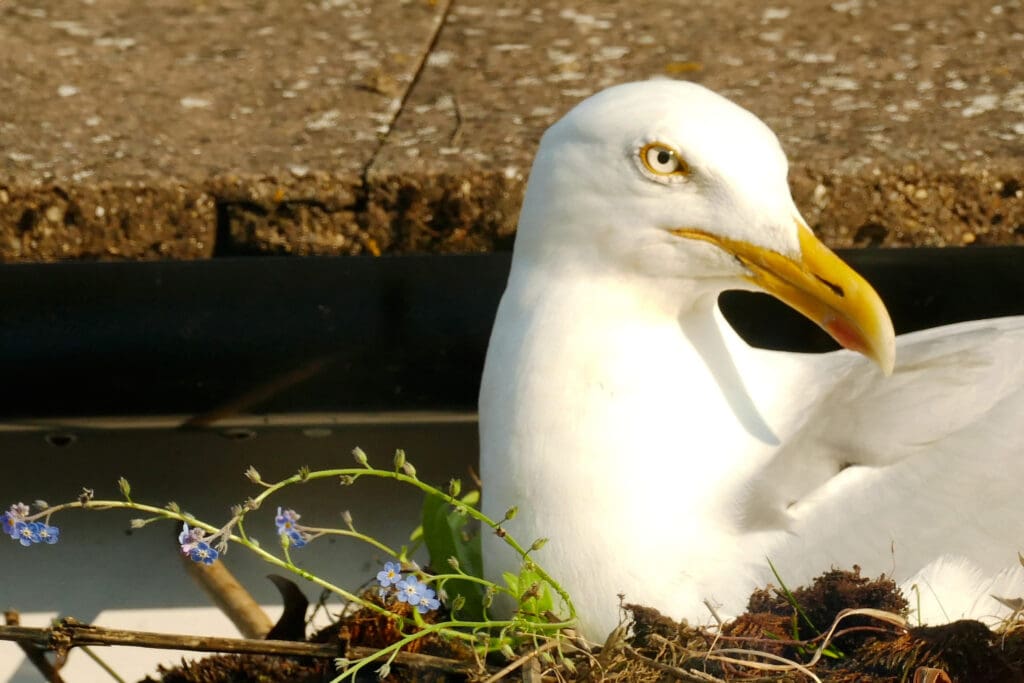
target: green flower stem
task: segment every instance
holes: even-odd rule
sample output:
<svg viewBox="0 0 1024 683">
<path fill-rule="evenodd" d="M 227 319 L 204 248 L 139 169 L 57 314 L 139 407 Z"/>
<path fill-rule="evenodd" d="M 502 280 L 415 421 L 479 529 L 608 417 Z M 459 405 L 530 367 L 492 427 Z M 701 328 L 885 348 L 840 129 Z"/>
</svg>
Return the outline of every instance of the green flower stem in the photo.
<svg viewBox="0 0 1024 683">
<path fill-rule="evenodd" d="M 311 533 L 310 541 L 320 536 L 329 535 L 341 536 L 353 538 L 364 542 L 380 550 L 391 557 L 399 559 L 401 555 L 396 551 L 385 544 L 372 537 L 357 531 L 349 530 L 308 527 L 302 528 Z"/>
<path fill-rule="evenodd" d="M 499 591 L 515 597 L 514 593 L 507 587 L 498 585 L 486 579 L 459 572 L 451 574 L 434 574 L 428 575 L 427 583 L 441 583 L 448 580 L 462 580 L 480 584 L 486 586 L 493 586 Z"/>
<path fill-rule="evenodd" d="M 242 539 L 247 542 L 251 542 L 244 528 L 244 514 L 238 519 L 237 526 L 238 532 L 238 536 Z"/>
<path fill-rule="evenodd" d="M 494 521 L 475 508 L 450 495 L 403 472 L 381 470 L 367 466 L 358 468 L 345 468 L 299 473 L 274 484 L 266 485 L 265 490 L 252 499 L 253 507 L 259 507 L 266 498 L 284 487 L 317 479 L 348 477 L 353 482 L 363 476 L 368 476 L 386 479 L 393 479 L 417 488 L 425 493 L 438 495 L 450 505 L 492 529 L 496 530 L 500 528 L 500 523 Z M 534 563 L 533 570 L 557 592 L 569 610 L 571 620 L 576 618 L 575 608 L 567 592 L 541 567 Z M 529 558 L 529 551 L 523 548 L 507 531 L 501 538 L 525 560 Z"/>
<path fill-rule="evenodd" d="M 270 564 L 289 571 L 308 581 L 340 596 L 349 601 L 369 609 L 390 619 L 402 621 L 400 616 L 354 594 L 270 553 L 252 542 L 233 534 L 229 539 L 244 546 Z"/>
<path fill-rule="evenodd" d="M 89 500 L 84 502 L 80 501 L 69 502 L 50 507 L 34 515 L 27 516 L 25 521 L 33 521 L 42 517 L 47 517 L 55 513 L 70 509 L 93 509 L 97 510 L 116 509 L 128 509 L 151 513 L 161 518 L 169 518 L 189 523 L 212 533 L 219 530 L 215 527 L 195 520 L 181 513 L 177 513 L 167 509 L 128 501 L 112 500 Z"/>
<path fill-rule="evenodd" d="M 283 548 L 285 560 L 265 550 L 248 537 L 242 523 L 247 513 L 259 508 L 272 495 L 286 487 L 316 479 L 343 478 L 352 483 L 364 476 L 395 480 L 414 487 L 427 494 L 437 495 L 455 509 L 496 531 L 501 530 L 501 522 L 496 522 L 466 502 L 434 487 L 403 471 L 382 470 L 366 466 L 357 468 L 342 468 L 311 472 L 304 469 L 297 474 L 273 484 L 261 481 L 255 482 L 265 488 L 260 494 L 247 501 L 241 512 L 234 516 L 227 526 L 219 528 L 176 510 L 137 503 L 131 500 L 97 500 L 75 501 L 55 506 L 27 518 L 32 520 L 68 509 L 127 509 L 188 523 L 192 526 L 242 545 L 271 565 L 287 570 L 320 587 L 395 621 L 402 627 L 404 618 L 296 566 L 291 561 L 287 548 Z M 505 531 L 500 537 L 523 558 L 537 575 L 555 590 L 569 610 L 569 618 L 563 622 L 545 624 L 533 622 L 527 624 L 520 620 L 452 621 L 434 625 L 410 635 L 381 651 L 382 655 L 398 649 L 427 633 L 442 632 L 447 636 L 472 640 L 474 636 L 454 629 L 468 628 L 474 631 L 491 628 L 506 629 L 523 627 L 532 632 L 555 632 L 575 624 L 576 610 L 568 594 L 548 573 L 529 558 L 529 551 Z M 367 535 L 351 530 L 314 529 L 317 534 L 331 534 L 351 537 L 366 542 L 393 557 L 400 557 L 393 549 Z M 509 593 L 509 589 L 458 571 L 454 574 L 436 575 L 433 580 L 459 579 L 471 581 Z M 357 671 L 380 656 L 358 662 L 337 681 Z M 233 525 L 239 533 L 229 533 Z"/>
<path fill-rule="evenodd" d="M 348 600 L 395 620 L 401 620 L 400 616 L 337 586 L 272 554 L 242 535 L 230 534 L 227 539 L 245 547 L 268 563 L 291 572 L 311 582 Z M 167 519 L 171 519 L 187 523 L 196 528 L 200 528 L 212 534 L 219 532 L 219 528 L 185 514 L 158 507 L 132 502 L 116 500 L 91 500 L 86 502 L 75 501 L 55 506 L 33 517 L 34 518 L 70 509 L 92 509 L 96 510 L 117 509 L 126 509 L 150 513 Z"/>
<path fill-rule="evenodd" d="M 503 629 L 514 628 L 522 623 L 518 621 L 506 620 L 485 621 L 481 622 L 452 620 L 434 624 L 422 630 L 405 636 L 401 639 L 379 650 L 374 654 L 351 663 L 342 674 L 331 681 L 331 683 L 339 683 L 348 678 L 355 680 L 355 675 L 362 669 L 388 655 L 388 662 L 393 660 L 397 652 L 410 643 L 433 633 L 437 633 L 473 641 L 476 636 L 456 629 L 470 629 L 474 631 L 486 629 Z M 556 632 L 574 625 L 571 620 L 559 623 L 545 624 L 530 623 L 531 630 Z"/>
</svg>

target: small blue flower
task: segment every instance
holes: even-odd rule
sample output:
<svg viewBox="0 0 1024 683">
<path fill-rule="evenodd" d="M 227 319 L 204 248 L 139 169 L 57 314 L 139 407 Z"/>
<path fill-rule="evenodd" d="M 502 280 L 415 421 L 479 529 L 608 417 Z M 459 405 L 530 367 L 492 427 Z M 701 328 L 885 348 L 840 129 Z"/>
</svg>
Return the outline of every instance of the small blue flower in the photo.
<svg viewBox="0 0 1024 683">
<path fill-rule="evenodd" d="M 421 602 L 416 606 L 418 611 L 423 615 L 429 611 L 437 610 L 440 606 L 440 602 L 434 595 L 434 591 L 430 589 L 426 589 L 429 594 L 422 596 Z"/>
<path fill-rule="evenodd" d="M 401 567 L 398 562 L 386 562 L 383 568 L 377 575 L 377 579 L 383 589 L 397 584 L 402 580 Z"/>
<path fill-rule="evenodd" d="M 2 517 L 2 523 L 3 533 L 15 540 L 21 540 L 21 536 L 17 526 L 18 522 L 23 522 L 30 513 L 30 508 L 26 505 L 22 503 L 16 503 L 11 505 L 7 511 L 5 511 Z"/>
<path fill-rule="evenodd" d="M 308 541 L 307 537 L 299 530 L 293 528 L 286 534 L 290 546 L 294 548 L 300 548 L 306 545 Z"/>
<path fill-rule="evenodd" d="M 16 540 L 18 539 L 18 534 L 16 531 L 16 525 L 19 520 L 9 511 L 4 511 L 2 518 L 2 523 L 3 533 Z"/>
<path fill-rule="evenodd" d="M 436 594 L 434 590 L 428 587 L 424 583 L 420 583 L 419 587 L 420 601 L 416 606 L 418 611 L 422 614 L 438 609 L 440 606 L 440 601 L 436 598 Z"/>
<path fill-rule="evenodd" d="M 192 556 L 192 554 L 199 544 L 206 545 L 208 549 L 210 546 L 205 541 L 205 530 L 198 528 L 190 528 L 187 523 L 183 523 L 183 529 L 178 538 L 182 553 L 186 555 Z M 195 560 L 197 558 L 191 557 Z"/>
<path fill-rule="evenodd" d="M 38 535 L 40 539 L 40 542 L 44 542 L 48 544 L 56 544 L 59 539 L 60 531 L 58 527 L 42 523 L 39 523 L 40 527 L 38 530 Z"/>
<path fill-rule="evenodd" d="M 275 518 L 275 525 L 283 543 L 287 543 L 290 547 L 300 548 L 306 545 L 309 539 L 307 535 L 297 521 L 301 516 L 292 509 L 283 509 L 278 507 L 277 514 Z"/>
<path fill-rule="evenodd" d="M 397 599 L 401 602 L 405 602 L 412 606 L 418 605 L 422 601 L 423 590 L 430 590 L 414 576 L 410 576 L 396 583 L 397 592 Z"/>
<path fill-rule="evenodd" d="M 208 565 L 212 565 L 215 560 L 219 557 L 219 552 L 210 546 L 204 541 L 199 541 L 191 549 L 188 554 L 190 558 L 195 562 Z"/>
<path fill-rule="evenodd" d="M 16 537 L 22 546 L 28 546 L 40 542 L 39 529 L 42 525 L 37 522 L 16 521 L 15 526 Z"/>
<path fill-rule="evenodd" d="M 288 534 L 291 530 L 295 528 L 297 520 L 302 516 L 291 509 L 283 509 L 278 506 L 275 519 L 275 523 L 277 527 L 278 534 L 283 536 Z"/>
</svg>

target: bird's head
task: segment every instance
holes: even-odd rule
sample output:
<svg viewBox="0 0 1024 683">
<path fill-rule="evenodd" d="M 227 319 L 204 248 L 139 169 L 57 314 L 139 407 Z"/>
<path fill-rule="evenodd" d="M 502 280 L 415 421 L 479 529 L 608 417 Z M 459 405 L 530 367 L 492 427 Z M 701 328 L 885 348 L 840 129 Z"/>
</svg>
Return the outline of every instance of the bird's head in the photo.
<svg viewBox="0 0 1024 683">
<path fill-rule="evenodd" d="M 767 291 L 814 321 L 845 347 L 864 353 L 877 362 L 884 372 L 891 372 L 894 358 L 894 334 L 887 310 L 871 286 L 813 235 L 792 200 L 787 181 L 787 160 L 774 133 L 756 116 L 728 100 L 696 84 L 667 79 L 618 85 L 583 101 L 545 133 L 532 170 L 517 237 L 517 259 L 552 261 L 618 275 L 702 284 L 708 290 L 749 289 Z"/>
</svg>

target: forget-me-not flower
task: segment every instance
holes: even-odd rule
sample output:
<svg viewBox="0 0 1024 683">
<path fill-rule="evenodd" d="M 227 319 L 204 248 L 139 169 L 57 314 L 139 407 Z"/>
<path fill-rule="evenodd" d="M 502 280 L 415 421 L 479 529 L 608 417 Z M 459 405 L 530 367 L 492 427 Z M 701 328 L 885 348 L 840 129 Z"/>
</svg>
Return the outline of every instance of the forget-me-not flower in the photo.
<svg viewBox="0 0 1024 683">
<path fill-rule="evenodd" d="M 15 529 L 16 525 L 19 520 L 8 511 L 4 511 L 2 518 L 2 525 L 3 533 L 16 540 L 18 539 L 18 535 Z"/>
<path fill-rule="evenodd" d="M 422 598 L 420 592 L 425 586 L 413 575 L 401 580 L 395 584 L 397 591 L 397 599 L 401 602 L 405 602 L 412 606 L 418 605 Z"/>
<path fill-rule="evenodd" d="M 39 531 L 40 524 L 36 522 L 19 521 L 15 522 L 15 529 L 16 537 L 22 546 L 28 546 L 40 542 Z"/>
<path fill-rule="evenodd" d="M 295 528 L 297 521 L 301 516 L 292 509 L 283 509 L 278 506 L 275 521 L 279 535 L 287 535 L 289 531 Z"/>
<path fill-rule="evenodd" d="M 421 585 L 422 589 L 420 595 L 420 602 L 416 606 L 417 610 L 423 615 L 429 611 L 436 610 L 440 607 L 440 601 L 436 598 L 436 594 L 434 590 L 422 584 Z"/>
<path fill-rule="evenodd" d="M 386 588 L 390 586 L 395 585 L 402 580 L 401 567 L 398 562 L 386 562 L 383 568 L 377 575 L 377 579 L 382 588 Z"/>
<path fill-rule="evenodd" d="M 278 507 L 275 519 L 275 523 L 278 533 L 283 541 L 287 540 L 288 544 L 293 547 L 298 548 L 302 547 L 308 543 L 308 537 L 297 522 L 301 516 L 292 509 L 284 509 Z"/>
<path fill-rule="evenodd" d="M 285 535 L 288 539 L 290 547 L 301 548 L 307 544 L 308 540 L 304 533 L 297 529 L 292 528 Z"/>
<path fill-rule="evenodd" d="M 203 564 L 210 565 L 219 557 L 219 552 L 204 541 L 198 541 L 191 549 L 188 554 L 190 558 L 195 562 Z"/>
<path fill-rule="evenodd" d="M 59 539 L 59 528 L 45 522 L 33 521 L 29 520 L 30 508 L 22 503 L 16 503 L 2 513 L 2 528 L 4 534 L 17 541 L 23 546 L 28 546 L 40 543 L 55 544 Z"/>
<path fill-rule="evenodd" d="M 11 505 L 9 509 L 3 513 L 2 520 L 3 533 L 15 540 L 20 540 L 20 533 L 17 528 L 17 524 L 23 521 L 30 514 L 30 510 L 28 506 L 22 503 L 16 503 Z"/>
<path fill-rule="evenodd" d="M 60 528 L 43 523 L 38 523 L 41 527 L 37 530 L 40 541 L 51 545 L 57 543 L 59 539 L 59 529 Z"/>
<path fill-rule="evenodd" d="M 187 523 L 183 523 L 183 528 L 178 537 L 182 553 L 195 562 L 210 565 L 219 558 L 220 552 L 209 544 L 205 530 L 194 527 L 190 528 Z M 216 536 L 208 540 L 213 540 Z"/>
</svg>

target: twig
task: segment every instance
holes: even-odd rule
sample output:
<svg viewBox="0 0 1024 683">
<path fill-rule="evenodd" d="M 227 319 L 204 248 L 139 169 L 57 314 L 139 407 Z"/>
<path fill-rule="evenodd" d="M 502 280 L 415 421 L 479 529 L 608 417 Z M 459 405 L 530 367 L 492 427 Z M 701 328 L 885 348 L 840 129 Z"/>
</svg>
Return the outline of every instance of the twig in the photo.
<svg viewBox="0 0 1024 683">
<path fill-rule="evenodd" d="M 0 640 L 12 640 L 63 653 L 74 647 L 94 645 L 113 645 L 149 648 L 248 654 L 262 654 L 329 658 L 339 656 L 339 646 L 335 644 L 323 644 L 267 640 L 181 635 L 104 628 L 81 623 L 71 618 L 66 618 L 49 628 L 35 628 L 15 626 L 0 626 Z"/>
<path fill-rule="evenodd" d="M 495 683 L 501 680 L 514 671 L 537 658 L 542 653 L 555 648 L 559 645 L 558 639 L 552 639 L 515 660 L 483 681 L 482 683 Z"/>
<path fill-rule="evenodd" d="M 46 659 L 44 653 L 45 649 L 27 642 L 23 642 L 19 641 L 18 644 L 28 659 L 37 669 L 43 676 L 45 680 L 51 683 L 64 683 L 63 679 L 56 668 Z M 19 627 L 20 623 L 20 614 L 14 610 L 8 610 L 4 612 L 5 622 L 8 627 Z"/>
<path fill-rule="evenodd" d="M 816 683 L 822 683 L 821 679 L 808 668 L 813 664 L 805 665 L 790 659 L 769 652 L 734 648 L 724 648 L 709 654 L 707 658 L 718 662 L 733 664 L 756 670 L 779 672 L 787 672 L 796 671 L 803 674 Z M 774 664 L 729 656 L 727 655 L 740 655 L 748 657 L 758 657 L 780 663 Z"/>
<path fill-rule="evenodd" d="M 343 644 L 317 643 L 180 635 L 111 629 L 83 624 L 68 617 L 49 628 L 36 628 L 17 626 L 0 626 L 0 640 L 16 641 L 24 647 L 40 648 L 63 653 L 72 648 L 91 645 L 112 645 L 222 653 L 324 658 L 333 659 L 343 656 L 351 660 L 362 659 L 377 652 L 375 648 L 352 646 L 343 651 Z M 463 661 L 415 653 L 398 652 L 393 664 L 415 669 L 431 669 L 452 674 L 472 674 L 481 672 L 479 665 L 472 661 Z"/>
<path fill-rule="evenodd" d="M 670 674 L 681 680 L 696 683 L 704 683 L 710 680 L 718 681 L 719 679 L 697 676 L 689 672 L 678 667 L 663 663 L 642 654 L 629 645 L 625 645 L 624 648 L 626 653 L 645 664 L 662 672 Z"/>
<path fill-rule="evenodd" d="M 477 661 L 464 661 L 416 653 L 399 652 L 395 658 L 393 663 L 410 669 L 429 670 L 453 674 L 468 675 L 481 673 L 481 667 L 485 673 L 496 671 L 496 667 L 482 666 Z M 377 649 L 360 646 L 349 646 L 346 652 L 348 659 L 353 660 L 367 657 L 376 653 Z"/>
</svg>

